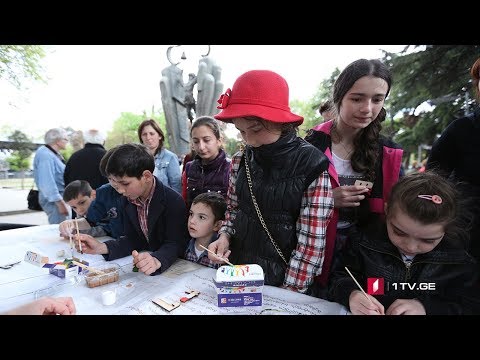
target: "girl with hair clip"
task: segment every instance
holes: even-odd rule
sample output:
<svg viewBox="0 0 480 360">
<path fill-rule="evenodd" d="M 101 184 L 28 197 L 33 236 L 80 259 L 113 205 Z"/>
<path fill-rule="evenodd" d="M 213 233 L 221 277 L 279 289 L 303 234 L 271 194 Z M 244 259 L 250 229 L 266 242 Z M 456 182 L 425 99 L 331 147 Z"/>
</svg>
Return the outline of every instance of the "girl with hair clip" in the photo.
<svg viewBox="0 0 480 360">
<path fill-rule="evenodd" d="M 194 121 L 191 128 L 190 133 L 193 149 L 196 155 L 193 159 L 185 165 L 185 170 L 182 175 L 182 195 L 189 210 L 194 198 L 201 193 L 210 192 L 216 192 L 226 197 L 227 192 L 230 167 L 230 161 L 222 147 L 222 139 L 220 126 L 214 118 L 209 116 L 201 116 Z"/>
<path fill-rule="evenodd" d="M 465 250 L 467 234 L 461 219 L 466 219 L 462 214 L 464 208 L 459 200 L 457 192 L 447 180 L 432 172 L 410 174 L 404 177 L 393 187 L 389 200 L 385 205 L 386 221 L 373 224 L 363 234 L 347 243 L 341 263 L 334 270 L 330 278 L 328 299 L 346 305 L 353 314 L 422 315 L 447 314 L 478 314 L 480 300 L 478 288 L 478 275 L 475 261 Z M 368 295 L 359 290 L 352 276 L 361 284 L 368 285 Z M 347 274 L 347 268 L 352 275 Z"/>
<path fill-rule="evenodd" d="M 403 152 L 399 145 L 381 135 L 381 123 L 385 120 L 386 112 L 383 106 L 391 88 L 392 78 L 388 67 L 379 60 L 359 59 L 348 65 L 340 74 L 334 84 L 333 99 L 336 116 L 332 119 L 317 126 L 308 133 L 305 139 L 324 152 L 330 161 L 329 172 L 334 198 L 334 213 L 327 229 L 327 239 L 322 274 L 317 285 L 317 296 L 324 298 L 330 270 L 348 240 L 362 225 L 373 221 L 372 217 L 383 216 L 384 206 L 391 189 L 401 174 L 401 163 Z"/>
</svg>

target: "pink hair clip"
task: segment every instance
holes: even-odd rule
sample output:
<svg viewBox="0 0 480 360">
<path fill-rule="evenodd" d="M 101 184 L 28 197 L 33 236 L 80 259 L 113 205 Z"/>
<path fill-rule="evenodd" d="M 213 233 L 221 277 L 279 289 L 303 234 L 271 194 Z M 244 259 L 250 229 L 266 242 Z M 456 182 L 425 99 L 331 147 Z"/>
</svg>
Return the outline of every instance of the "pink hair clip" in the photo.
<svg viewBox="0 0 480 360">
<path fill-rule="evenodd" d="M 421 199 L 429 200 L 436 204 L 441 204 L 443 200 L 442 199 L 440 196 L 436 195 L 418 195 L 418 198 L 423 198 Z"/>
</svg>

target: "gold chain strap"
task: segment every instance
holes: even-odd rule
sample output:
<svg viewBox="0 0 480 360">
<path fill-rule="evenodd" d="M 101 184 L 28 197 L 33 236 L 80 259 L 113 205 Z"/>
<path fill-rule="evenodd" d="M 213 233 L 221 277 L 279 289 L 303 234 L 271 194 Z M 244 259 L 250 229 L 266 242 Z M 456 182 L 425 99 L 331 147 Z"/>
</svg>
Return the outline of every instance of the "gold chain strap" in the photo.
<svg viewBox="0 0 480 360">
<path fill-rule="evenodd" d="M 270 233 L 268 229 L 258 206 L 256 199 L 253 192 L 252 183 L 250 172 L 247 159 L 247 155 L 245 152 L 245 165 L 247 180 L 252 199 L 253 203 L 259 219 L 266 233 L 276 250 L 279 255 L 283 260 L 288 267 L 288 263 L 285 258 L 281 250 L 276 243 Z"/>
</svg>

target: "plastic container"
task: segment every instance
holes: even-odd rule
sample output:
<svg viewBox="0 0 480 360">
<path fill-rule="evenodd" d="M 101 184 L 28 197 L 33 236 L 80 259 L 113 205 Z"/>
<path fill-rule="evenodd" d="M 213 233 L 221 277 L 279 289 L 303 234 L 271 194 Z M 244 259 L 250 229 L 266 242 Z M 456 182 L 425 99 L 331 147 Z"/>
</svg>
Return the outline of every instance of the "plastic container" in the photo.
<svg viewBox="0 0 480 360">
<path fill-rule="evenodd" d="M 115 304 L 116 300 L 116 291 L 114 290 L 109 290 L 102 292 L 101 296 L 102 298 L 102 303 L 107 306 Z"/>
<path fill-rule="evenodd" d="M 228 266 L 224 265 L 217 269 L 216 276 L 214 283 L 216 289 L 218 306 L 223 307 L 254 306 L 261 306 L 263 299 L 264 273 L 262 268 L 256 264 Z"/>
<path fill-rule="evenodd" d="M 93 266 L 94 268 L 103 272 L 105 274 L 101 274 L 90 271 L 85 271 L 85 277 L 86 283 L 89 288 L 93 288 L 115 282 L 119 280 L 120 271 L 120 267 L 116 264 L 106 264 L 99 266 Z"/>
</svg>

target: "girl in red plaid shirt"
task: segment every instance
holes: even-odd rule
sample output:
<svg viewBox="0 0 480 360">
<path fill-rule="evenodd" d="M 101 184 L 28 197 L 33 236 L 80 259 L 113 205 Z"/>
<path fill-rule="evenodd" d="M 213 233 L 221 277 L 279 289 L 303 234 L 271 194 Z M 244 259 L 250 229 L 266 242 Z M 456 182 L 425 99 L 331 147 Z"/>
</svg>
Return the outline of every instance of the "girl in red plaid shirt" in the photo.
<svg viewBox="0 0 480 360">
<path fill-rule="evenodd" d="M 288 101 L 289 91 L 287 82 L 280 75 L 268 70 L 252 70 L 241 75 L 219 100 L 221 112 L 213 117 L 219 120 L 233 123 L 240 132 L 246 144 L 245 148 L 233 156 L 228 188 L 226 220 L 219 232 L 219 239 L 209 245 L 209 249 L 222 259 L 230 257 L 229 261 L 235 264 L 257 264 L 262 267 L 266 285 L 278 286 L 309 294 L 315 278 L 321 274 L 324 255 L 326 228 L 333 212 L 333 195 L 328 173 L 328 159 L 321 151 L 298 136 L 297 127 L 304 121 L 302 117 L 291 112 Z M 216 256 L 209 253 L 209 258 L 215 262 L 220 262 Z"/>
</svg>

